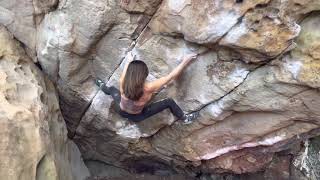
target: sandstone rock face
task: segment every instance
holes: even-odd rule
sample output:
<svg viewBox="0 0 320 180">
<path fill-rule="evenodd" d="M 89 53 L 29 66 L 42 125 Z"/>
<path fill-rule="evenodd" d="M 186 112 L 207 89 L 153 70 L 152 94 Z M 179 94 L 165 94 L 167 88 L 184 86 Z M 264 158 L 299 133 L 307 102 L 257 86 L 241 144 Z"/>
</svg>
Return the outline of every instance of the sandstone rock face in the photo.
<svg viewBox="0 0 320 180">
<path fill-rule="evenodd" d="M 37 27 L 42 18 L 44 14 L 54 9 L 57 4 L 58 4 L 58 0 L 50 0 L 46 1 L 38 0 L 0 0 L 0 11 L 1 9 L 0 18 L 0 24 L 5 26 L 13 33 L 16 38 L 24 44 L 27 48 L 27 52 L 35 58 L 35 52 L 37 37 Z"/>
<path fill-rule="evenodd" d="M 215 43 L 230 30 L 233 26 L 237 24 L 239 18 L 240 18 L 250 9 L 260 4 L 262 5 L 268 3 L 270 0 L 264 0 L 246 1 L 237 4 L 235 1 L 231 0 L 224 1 L 220 0 L 214 1 L 206 1 L 184 0 L 181 1 L 167 0 L 163 2 L 163 3 L 155 17 L 154 21 L 150 24 L 154 32 L 174 34 L 182 34 L 186 40 L 187 40 L 201 44 Z"/>
<path fill-rule="evenodd" d="M 301 152 L 294 160 L 293 164 L 299 169 L 310 179 L 314 180 L 319 179 L 320 175 L 319 162 L 320 150 L 319 137 L 315 138 L 310 141 L 307 141 L 305 144 L 305 148 Z"/>
<path fill-rule="evenodd" d="M 69 129 L 69 137 L 73 138 L 86 160 L 95 160 L 125 168 L 130 168 L 137 164 L 143 164 L 143 169 L 149 169 L 152 164 L 164 164 L 177 172 L 192 173 L 201 171 L 210 173 L 230 172 L 239 174 L 255 172 L 265 168 L 274 160 L 275 154 L 292 148 L 292 144 L 297 143 L 319 134 L 320 117 L 319 108 L 320 102 L 319 83 L 319 43 L 320 15 L 313 12 L 320 9 L 319 1 L 315 0 L 300 1 L 296 0 L 256 0 L 252 1 L 218 0 L 211 1 L 197 0 L 150 0 L 146 1 L 134 0 L 61 0 L 56 7 L 54 2 L 38 6 L 43 8 L 41 21 L 34 24 L 37 30 L 35 46 L 30 45 L 19 38 L 14 29 L 7 28 L 22 42 L 37 53 L 37 58 L 43 70 L 57 86 L 63 115 Z M 162 112 L 147 120 L 139 123 L 133 123 L 115 114 L 112 98 L 106 95 L 94 85 L 94 79 L 98 77 L 105 80 L 108 85 L 119 87 L 119 77 L 126 62 L 125 55 L 131 50 L 138 59 L 146 62 L 150 70 L 149 80 L 153 80 L 169 73 L 189 53 L 197 53 L 201 54 L 176 81 L 166 87 L 155 97 L 154 101 L 171 96 L 187 112 L 200 112 L 200 117 L 190 125 L 184 125 L 167 111 Z M 4 15 L 0 14 L 0 24 L 10 18 L 8 10 L 15 6 L 10 6 Z M 24 38 L 34 39 L 32 33 Z M 34 10 L 27 11 L 32 14 Z"/>
<path fill-rule="evenodd" d="M 218 43 L 223 46 L 234 47 L 241 55 L 243 60 L 250 62 L 259 62 L 271 59 L 282 53 L 291 49 L 293 45 L 293 39 L 299 35 L 300 28 L 293 19 L 296 19 L 312 11 L 320 8 L 319 2 L 315 1 L 310 1 L 303 3 L 297 1 L 263 0 L 237 2 L 233 0 L 222 1 L 199 1 L 185 0 L 181 1 L 167 0 L 161 6 L 150 26 L 155 33 L 174 35 L 182 35 L 186 40 L 200 44 L 214 44 Z"/>
<path fill-rule="evenodd" d="M 90 174 L 80 158 L 79 150 L 72 141 L 68 140 L 66 135 L 67 131 L 62 115 L 60 111 L 54 86 L 31 61 L 24 51 L 3 26 L 0 26 L 0 82 L 1 86 L 0 91 L 0 121 L 1 119 L 0 128 L 1 128 L 0 135 L 1 139 L 0 148 L 0 176 L 10 180 L 25 180 L 38 179 L 36 180 L 55 179 L 84 179 Z"/>
<path fill-rule="evenodd" d="M 320 35 L 317 29 L 319 26 L 319 19 L 317 18 L 318 14 L 314 14 L 304 20 L 301 24 L 303 28 L 300 35 L 297 39 L 298 47 L 296 48 L 283 58 L 284 63 L 286 67 L 284 68 L 291 73 L 292 78 L 287 77 L 282 75 L 283 73 L 279 76 L 283 81 L 306 85 L 316 89 L 320 86 L 319 68 L 320 60 L 319 47 L 320 47 L 319 43 Z"/>
<path fill-rule="evenodd" d="M 57 85 L 60 90 L 61 102 L 63 113 L 66 109 L 65 116 L 71 136 L 73 135 L 78 124 L 93 98 L 97 94 L 97 89 L 93 83 L 93 77 L 97 77 L 104 78 L 110 76 L 125 55 L 126 49 L 129 48 L 133 40 L 137 37 L 144 27 L 150 17 L 145 15 L 129 15 L 125 10 L 121 9 L 118 1 L 93 0 L 89 1 L 64 1 L 60 2 L 57 10 L 46 15 L 44 19 L 39 26 L 37 46 L 38 58 L 45 71 Z M 85 16 L 79 16 L 79 12 L 86 14 Z M 70 112 L 70 108 L 74 108 Z"/>
<path fill-rule="evenodd" d="M 157 9 L 161 2 L 161 0 L 149 0 L 145 1 L 141 0 L 122 0 L 121 7 L 126 10 L 133 13 L 143 13 L 149 15 L 153 15 Z"/>
</svg>

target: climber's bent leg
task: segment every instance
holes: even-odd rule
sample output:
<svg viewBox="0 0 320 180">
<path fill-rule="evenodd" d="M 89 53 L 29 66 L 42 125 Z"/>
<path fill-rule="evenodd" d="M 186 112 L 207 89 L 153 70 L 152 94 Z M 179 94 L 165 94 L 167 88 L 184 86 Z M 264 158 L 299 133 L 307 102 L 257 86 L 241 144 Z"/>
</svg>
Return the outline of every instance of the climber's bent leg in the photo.
<svg viewBox="0 0 320 180">
<path fill-rule="evenodd" d="M 105 94 L 110 95 L 112 96 L 117 105 L 121 104 L 120 103 L 121 98 L 120 91 L 116 88 L 113 86 L 109 87 L 105 85 L 107 84 L 105 83 L 100 79 L 99 78 L 95 80 L 96 85 L 100 87 L 100 88 Z"/>
<path fill-rule="evenodd" d="M 173 99 L 169 98 L 165 99 L 155 102 L 145 107 L 141 113 L 137 115 L 130 115 L 127 117 L 126 118 L 135 122 L 138 122 L 146 119 L 164 110 L 169 108 L 173 115 L 182 120 L 185 119 L 185 115 L 181 108 L 179 107 Z"/>
<path fill-rule="evenodd" d="M 113 86 L 111 86 L 109 87 L 104 84 L 104 85 L 101 86 L 101 90 L 106 94 L 111 95 L 117 105 L 119 105 L 121 100 L 121 95 L 119 90 Z"/>
<path fill-rule="evenodd" d="M 144 118 L 147 118 L 156 114 L 168 108 L 170 109 L 171 113 L 179 119 L 184 119 L 185 117 L 185 115 L 181 108 L 180 108 L 172 98 L 168 98 L 155 102 L 147 106 L 143 111 Z"/>
</svg>

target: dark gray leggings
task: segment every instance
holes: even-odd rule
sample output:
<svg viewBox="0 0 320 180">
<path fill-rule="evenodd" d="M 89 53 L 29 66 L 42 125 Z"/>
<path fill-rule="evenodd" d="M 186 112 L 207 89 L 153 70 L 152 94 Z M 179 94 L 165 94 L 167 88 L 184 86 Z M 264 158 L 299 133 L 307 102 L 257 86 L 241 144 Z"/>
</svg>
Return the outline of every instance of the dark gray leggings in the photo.
<svg viewBox="0 0 320 180">
<path fill-rule="evenodd" d="M 180 108 L 172 98 L 167 98 L 150 104 L 145 107 L 140 114 L 130 114 L 120 109 L 120 104 L 121 98 L 120 91 L 116 88 L 114 86 L 108 87 L 104 85 L 101 88 L 103 92 L 112 96 L 114 100 L 115 104 L 115 109 L 121 116 L 130 120 L 136 122 L 142 121 L 168 108 L 169 108 L 173 115 L 180 119 L 184 119 L 185 115 L 181 108 Z"/>
</svg>

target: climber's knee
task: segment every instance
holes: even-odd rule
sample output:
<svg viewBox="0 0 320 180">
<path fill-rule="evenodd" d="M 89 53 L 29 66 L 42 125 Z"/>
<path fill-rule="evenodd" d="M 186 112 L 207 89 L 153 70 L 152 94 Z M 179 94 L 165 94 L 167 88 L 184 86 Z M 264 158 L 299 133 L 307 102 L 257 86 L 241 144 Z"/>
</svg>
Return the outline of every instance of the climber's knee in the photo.
<svg viewBox="0 0 320 180">
<path fill-rule="evenodd" d="M 168 98 L 166 99 L 165 99 L 167 103 L 172 104 L 176 102 L 171 98 Z"/>
</svg>

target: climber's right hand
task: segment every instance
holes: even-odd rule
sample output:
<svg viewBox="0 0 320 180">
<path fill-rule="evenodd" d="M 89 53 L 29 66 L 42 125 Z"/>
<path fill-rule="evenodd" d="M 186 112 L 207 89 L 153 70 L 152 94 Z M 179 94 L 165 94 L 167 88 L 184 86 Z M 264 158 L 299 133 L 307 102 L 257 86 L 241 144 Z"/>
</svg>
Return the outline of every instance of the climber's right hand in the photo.
<svg viewBox="0 0 320 180">
<path fill-rule="evenodd" d="M 185 55 L 185 58 L 184 56 L 183 62 L 187 63 L 191 62 L 191 61 L 196 59 L 198 56 L 197 54 L 193 53 L 191 54 Z"/>
</svg>

